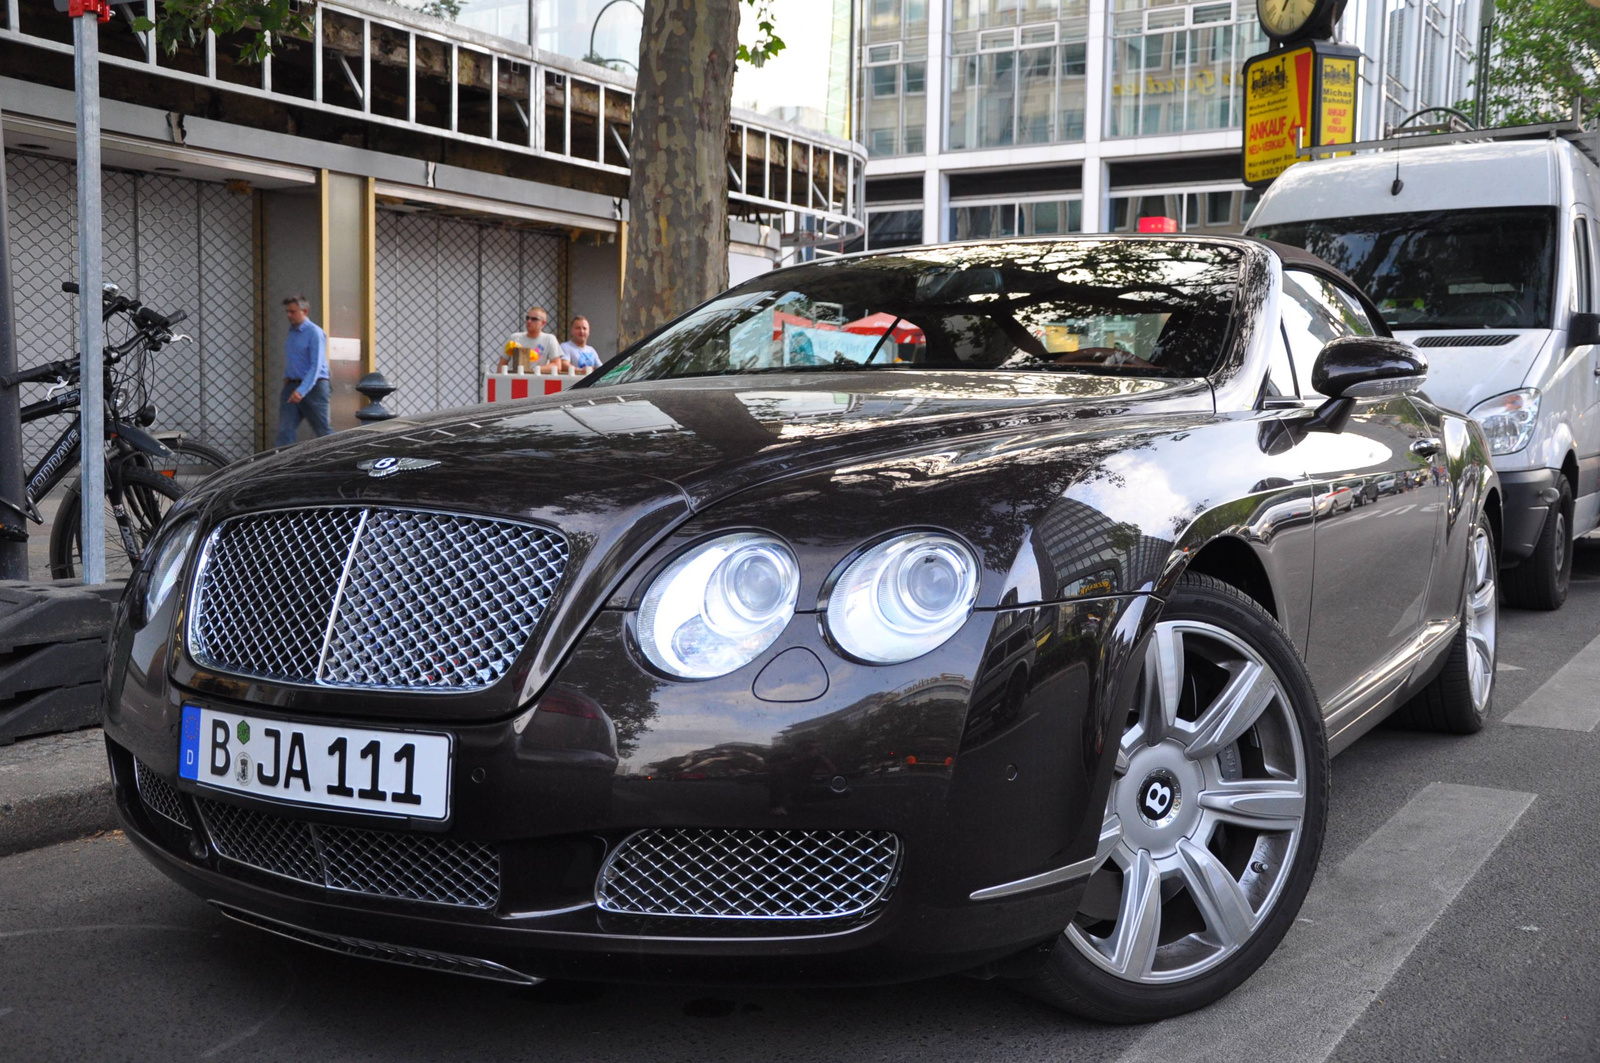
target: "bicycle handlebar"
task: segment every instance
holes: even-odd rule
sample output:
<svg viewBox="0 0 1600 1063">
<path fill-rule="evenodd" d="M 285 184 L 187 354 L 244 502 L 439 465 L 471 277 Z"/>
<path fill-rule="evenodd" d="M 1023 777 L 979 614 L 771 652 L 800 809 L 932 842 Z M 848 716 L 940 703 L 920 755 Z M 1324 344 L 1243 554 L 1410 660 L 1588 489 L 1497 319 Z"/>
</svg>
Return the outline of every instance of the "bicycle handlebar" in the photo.
<svg viewBox="0 0 1600 1063">
<path fill-rule="evenodd" d="M 57 361 L 19 371 L 0 377 L 0 386 L 12 388 L 24 383 L 33 383 L 69 379 L 71 375 L 77 372 L 77 361 Z"/>
</svg>

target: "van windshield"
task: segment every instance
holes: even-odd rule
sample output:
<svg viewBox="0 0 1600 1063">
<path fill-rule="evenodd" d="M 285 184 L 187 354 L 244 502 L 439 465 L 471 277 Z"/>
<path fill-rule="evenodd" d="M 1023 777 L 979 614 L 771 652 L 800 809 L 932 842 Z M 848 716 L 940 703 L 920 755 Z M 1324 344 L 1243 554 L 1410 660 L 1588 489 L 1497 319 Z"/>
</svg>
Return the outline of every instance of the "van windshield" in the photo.
<svg viewBox="0 0 1600 1063">
<path fill-rule="evenodd" d="M 1504 328 L 1550 328 L 1555 252 L 1555 208 L 1539 207 L 1401 213 L 1267 225 L 1251 231 L 1250 235 L 1302 247 L 1348 274 L 1372 297 L 1392 329 Z"/>
</svg>

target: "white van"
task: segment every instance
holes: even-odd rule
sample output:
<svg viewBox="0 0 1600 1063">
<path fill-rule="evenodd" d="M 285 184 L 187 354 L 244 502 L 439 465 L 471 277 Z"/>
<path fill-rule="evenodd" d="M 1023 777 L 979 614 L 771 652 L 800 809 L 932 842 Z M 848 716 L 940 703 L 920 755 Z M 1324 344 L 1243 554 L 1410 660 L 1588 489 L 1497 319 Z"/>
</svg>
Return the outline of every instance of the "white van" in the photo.
<svg viewBox="0 0 1600 1063">
<path fill-rule="evenodd" d="M 1395 335 L 1422 349 L 1429 359 L 1427 395 L 1441 406 L 1466 411 L 1483 425 L 1505 493 L 1501 549 L 1504 595 L 1511 604 L 1554 610 L 1566 599 L 1574 538 L 1593 529 L 1600 518 L 1600 310 L 1596 303 L 1595 220 L 1600 203 L 1600 171 L 1582 151 L 1564 139 L 1463 142 L 1296 163 L 1269 188 L 1249 221 L 1248 234 L 1308 249 L 1350 275 L 1375 301 Z"/>
</svg>

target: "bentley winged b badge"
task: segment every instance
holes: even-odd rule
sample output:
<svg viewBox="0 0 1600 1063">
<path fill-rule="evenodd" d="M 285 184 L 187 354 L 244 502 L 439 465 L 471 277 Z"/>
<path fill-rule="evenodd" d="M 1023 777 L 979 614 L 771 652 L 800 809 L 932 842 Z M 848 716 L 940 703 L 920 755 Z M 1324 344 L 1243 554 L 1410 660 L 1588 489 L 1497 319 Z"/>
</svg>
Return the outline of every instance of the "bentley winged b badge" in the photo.
<svg viewBox="0 0 1600 1063">
<path fill-rule="evenodd" d="M 404 472 L 433 467 L 441 463 L 437 460 L 406 457 L 387 456 L 382 458 L 370 459 L 357 464 L 357 469 L 367 471 L 372 478 L 381 478 Z"/>
</svg>

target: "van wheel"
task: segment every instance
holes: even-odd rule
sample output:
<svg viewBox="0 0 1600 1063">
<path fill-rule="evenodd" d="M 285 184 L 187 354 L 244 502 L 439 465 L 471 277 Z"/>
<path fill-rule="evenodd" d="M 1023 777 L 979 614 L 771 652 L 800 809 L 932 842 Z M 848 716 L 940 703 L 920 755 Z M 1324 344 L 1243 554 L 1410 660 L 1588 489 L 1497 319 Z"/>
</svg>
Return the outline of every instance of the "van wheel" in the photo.
<svg viewBox="0 0 1600 1063">
<path fill-rule="evenodd" d="M 1520 608 L 1550 611 L 1560 608 L 1566 599 L 1570 584 L 1573 553 L 1572 528 L 1574 497 L 1570 483 L 1565 476 L 1557 476 L 1559 497 L 1548 513 L 1540 536 L 1530 557 L 1503 574 L 1502 583 L 1507 603 Z"/>
</svg>

